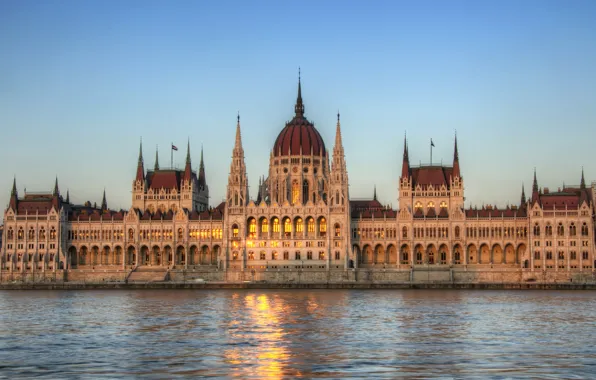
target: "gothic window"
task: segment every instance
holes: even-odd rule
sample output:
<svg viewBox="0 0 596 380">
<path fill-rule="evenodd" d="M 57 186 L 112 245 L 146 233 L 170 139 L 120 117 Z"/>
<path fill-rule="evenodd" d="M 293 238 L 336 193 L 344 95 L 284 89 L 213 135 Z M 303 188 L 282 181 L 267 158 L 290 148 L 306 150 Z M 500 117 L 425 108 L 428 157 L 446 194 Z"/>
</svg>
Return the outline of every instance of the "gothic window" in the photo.
<svg viewBox="0 0 596 380">
<path fill-rule="evenodd" d="M 289 218 L 286 218 L 284 221 L 284 233 L 285 237 L 291 237 L 291 229 L 292 227 L 291 222 Z"/>
<path fill-rule="evenodd" d="M 440 204 L 440 208 L 442 209 L 446 209 L 447 207 L 447 203 L 444 201 L 443 200 Z"/>
<path fill-rule="evenodd" d="M 265 251 L 261 251 L 260 254 L 260 260 L 266 260 L 266 253 Z"/>
<path fill-rule="evenodd" d="M 254 218 L 250 218 L 249 221 L 249 226 L 248 237 L 251 238 L 255 238 L 256 236 L 257 225 L 256 224 L 256 219 Z"/>
<path fill-rule="evenodd" d="M 430 201 L 427 205 L 427 209 L 435 208 L 435 205 L 433 201 Z"/>
<path fill-rule="evenodd" d="M 307 220 L 307 231 L 309 234 L 315 232 L 315 222 L 313 218 L 311 217 L 310 216 Z"/>
<path fill-rule="evenodd" d="M 234 261 L 238 260 L 238 252 L 236 251 L 234 251 L 232 255 L 232 260 L 234 260 Z"/>
<path fill-rule="evenodd" d="M 560 236 L 563 236 L 564 234 L 564 227 L 562 223 L 559 223 L 557 230 L 557 234 Z"/>
<path fill-rule="evenodd" d="M 307 260 L 312 260 L 312 251 L 307 251 Z"/>
<path fill-rule="evenodd" d="M 404 238 L 404 239 L 408 237 L 408 230 L 406 226 L 403 226 L 402 229 L 402 238 Z"/>
<path fill-rule="evenodd" d="M 308 202 L 309 190 L 309 184 L 307 180 L 304 180 L 303 183 L 303 203 L 307 203 Z"/>
<path fill-rule="evenodd" d="M 177 238 L 180 240 L 184 239 L 183 238 L 183 229 L 181 228 L 178 229 Z"/>
<path fill-rule="evenodd" d="M 268 221 L 267 219 L 263 219 L 261 223 L 261 232 L 264 233 L 268 233 Z"/>
<path fill-rule="evenodd" d="M 301 255 L 300 251 L 296 251 L 295 254 L 295 260 L 301 260 Z"/>
<path fill-rule="evenodd" d="M 545 227 L 545 235 L 548 236 L 552 236 L 552 226 L 550 224 Z"/>
<path fill-rule="evenodd" d="M 576 227 L 574 223 L 571 223 L 570 227 L 569 228 L 569 235 L 571 236 L 575 236 L 576 234 Z"/>
<path fill-rule="evenodd" d="M 461 227 L 457 226 L 455 228 L 455 237 L 458 238 L 460 237 L 460 228 Z"/>
<path fill-rule="evenodd" d="M 461 260 L 461 256 L 459 250 L 456 250 L 454 253 L 454 259 L 456 264 L 459 264 Z"/>
<path fill-rule="evenodd" d="M 271 260 L 277 260 L 278 258 L 278 253 L 275 251 L 272 252 Z"/>
<path fill-rule="evenodd" d="M 319 232 L 321 237 L 325 237 L 326 236 L 327 228 L 326 220 L 323 216 L 321 219 L 320 217 L 319 228 Z"/>
<path fill-rule="evenodd" d="M 253 251 L 249 251 L 248 254 L 248 260 L 254 260 L 254 253 Z"/>
<path fill-rule="evenodd" d="M 288 251 L 284 251 L 283 254 L 283 259 L 285 260 L 289 260 L 289 253 Z"/>
<path fill-rule="evenodd" d="M 572 260 L 576 260 L 577 258 L 577 256 L 576 251 L 571 251 L 570 254 L 570 259 Z"/>
<path fill-rule="evenodd" d="M 535 251 L 534 254 L 534 259 L 536 260 L 540 260 L 540 251 Z"/>
<path fill-rule="evenodd" d="M 35 237 L 35 232 L 33 228 L 34 227 L 30 227 L 28 234 L 28 238 L 29 240 L 33 240 Z"/>
<path fill-rule="evenodd" d="M 340 201 L 339 197 L 339 193 L 340 192 L 336 191 L 336 196 L 335 194 L 336 202 L 334 202 L 338 205 Z"/>
<path fill-rule="evenodd" d="M 273 223 L 272 221 L 273 227 L 273 232 L 275 233 L 279 233 L 280 231 L 280 226 L 279 219 L 277 218 L 273 218 Z"/>
<path fill-rule="evenodd" d="M 582 236 L 588 236 L 588 227 L 586 223 L 584 222 L 582 225 L 581 232 Z"/>
<path fill-rule="evenodd" d="M 291 192 L 292 198 L 291 196 L 292 202 L 290 203 L 294 204 L 297 204 L 299 201 L 300 194 L 299 185 L 298 181 L 294 180 L 292 184 L 292 194 Z"/>
<path fill-rule="evenodd" d="M 11 240 L 14 239 L 14 232 L 12 228 L 13 227 L 9 228 L 8 232 L 7 233 L 7 239 Z"/>
<path fill-rule="evenodd" d="M 239 232 L 239 228 L 237 224 L 234 224 L 232 227 L 232 235 L 234 238 L 238 237 Z"/>
<path fill-rule="evenodd" d="M 132 228 L 128 230 L 128 236 L 129 240 L 134 240 L 134 231 Z"/>
<path fill-rule="evenodd" d="M 24 232 L 22 227 L 19 227 L 18 234 L 17 236 L 18 240 L 23 240 L 24 238 Z"/>
<path fill-rule="evenodd" d="M 239 193 L 235 192 L 234 197 L 234 205 L 237 206 L 239 205 L 239 199 L 238 194 Z"/>
<path fill-rule="evenodd" d="M 302 218 L 297 218 L 296 221 L 296 232 L 299 233 L 303 233 L 304 231 L 304 223 Z"/>
<path fill-rule="evenodd" d="M 540 236 L 540 227 L 537 222 L 533 228 L 533 232 L 534 236 Z"/>
<path fill-rule="evenodd" d="M 335 229 L 334 236 L 336 237 L 340 237 L 341 235 L 340 228 L 340 224 L 336 223 L 334 226 L 334 231 Z"/>
<path fill-rule="evenodd" d="M 319 254 L 319 260 L 325 260 L 325 253 L 324 251 L 320 251 Z"/>
<path fill-rule="evenodd" d="M 415 209 L 417 210 L 421 210 L 423 207 L 422 203 L 419 201 L 418 200 L 415 204 Z"/>
<path fill-rule="evenodd" d="M 54 227 L 52 227 L 50 231 L 50 240 L 55 240 L 56 238 L 56 231 Z"/>
<path fill-rule="evenodd" d="M 563 260 L 565 259 L 564 254 L 564 252 L 563 251 L 559 251 L 558 254 L 558 258 L 559 260 Z"/>
<path fill-rule="evenodd" d="M 547 251 L 546 254 L 546 259 L 548 260 L 552 260 L 552 253 L 551 251 Z"/>
</svg>

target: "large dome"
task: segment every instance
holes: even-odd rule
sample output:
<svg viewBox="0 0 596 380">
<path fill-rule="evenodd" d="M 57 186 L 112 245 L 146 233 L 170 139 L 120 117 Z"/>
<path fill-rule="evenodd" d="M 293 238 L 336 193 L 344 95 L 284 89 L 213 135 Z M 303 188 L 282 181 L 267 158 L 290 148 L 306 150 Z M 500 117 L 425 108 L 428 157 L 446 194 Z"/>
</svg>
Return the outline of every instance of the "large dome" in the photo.
<svg viewBox="0 0 596 380">
<path fill-rule="evenodd" d="M 299 78 L 298 95 L 295 107 L 295 117 L 289 122 L 285 126 L 276 139 L 273 151 L 274 156 L 281 156 L 310 155 L 312 150 L 313 155 L 319 155 L 326 156 L 326 151 L 323 139 L 312 123 L 307 120 L 304 116 L 304 107 L 301 95 L 301 84 Z"/>
</svg>

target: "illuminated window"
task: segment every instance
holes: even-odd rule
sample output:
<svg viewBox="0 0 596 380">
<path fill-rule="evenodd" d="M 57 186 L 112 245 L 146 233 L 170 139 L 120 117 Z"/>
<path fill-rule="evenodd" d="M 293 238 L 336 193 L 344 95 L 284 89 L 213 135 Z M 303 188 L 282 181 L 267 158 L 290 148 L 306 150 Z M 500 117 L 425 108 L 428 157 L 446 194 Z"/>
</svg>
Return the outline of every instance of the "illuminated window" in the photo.
<svg viewBox="0 0 596 380">
<path fill-rule="evenodd" d="M 314 233 L 315 231 L 315 222 L 314 218 L 310 217 L 307 222 L 307 228 L 309 233 Z"/>
<path fill-rule="evenodd" d="M 54 227 L 52 227 L 50 231 L 50 238 L 51 240 L 55 240 L 56 238 L 56 231 Z"/>
<path fill-rule="evenodd" d="M 341 229 L 339 224 L 337 222 L 334 227 L 335 233 L 334 231 L 334 236 L 336 237 L 340 237 L 341 235 Z"/>
<path fill-rule="evenodd" d="M 266 260 L 266 253 L 265 251 L 261 251 L 260 254 L 260 260 Z"/>
<path fill-rule="evenodd" d="M 447 203 L 444 201 L 443 200 L 440 204 L 440 208 L 447 208 Z"/>
<path fill-rule="evenodd" d="M 415 204 L 415 209 L 418 210 L 423 208 L 423 206 L 421 202 L 419 201 L 418 200 Z"/>
<path fill-rule="evenodd" d="M 251 218 L 249 221 L 249 230 L 248 237 L 253 238 L 257 237 L 256 236 L 256 228 L 257 230 L 256 220 L 255 218 Z"/>
<path fill-rule="evenodd" d="M 290 203 L 294 204 L 298 203 L 300 199 L 299 200 L 300 194 L 300 190 L 298 181 L 294 181 L 292 184 L 292 202 Z"/>
<path fill-rule="evenodd" d="M 233 238 L 234 237 L 238 237 L 239 232 L 239 228 L 237 224 L 234 224 L 232 227 Z"/>
<path fill-rule="evenodd" d="M 249 251 L 248 254 L 248 260 L 254 260 L 254 253 L 253 251 Z"/>
<path fill-rule="evenodd" d="M 325 253 L 324 251 L 320 251 L 319 254 L 319 260 L 325 260 Z"/>
<path fill-rule="evenodd" d="M 279 233 L 280 231 L 280 225 L 279 220 L 278 218 L 274 218 L 273 221 L 273 232 L 275 233 Z"/>
<path fill-rule="evenodd" d="M 278 254 L 275 250 L 274 252 L 273 250 L 271 260 L 277 260 L 278 258 Z"/>
<path fill-rule="evenodd" d="M 427 208 L 434 208 L 435 206 L 434 202 L 432 201 L 431 201 L 427 204 Z"/>
<path fill-rule="evenodd" d="M 291 229 L 292 227 L 291 222 L 289 218 L 286 218 L 284 221 L 284 233 L 286 237 L 290 237 L 291 235 Z"/>
<path fill-rule="evenodd" d="M 322 237 L 326 236 L 327 228 L 326 220 L 323 216 L 320 220 L 319 225 L 319 232 L 321 237 Z"/>
<path fill-rule="evenodd" d="M 261 223 L 261 232 L 264 233 L 268 233 L 268 221 L 267 219 L 263 219 Z"/>
<path fill-rule="evenodd" d="M 296 221 L 296 232 L 298 233 L 302 233 L 304 230 L 304 225 L 303 220 L 302 218 L 298 218 Z"/>
</svg>

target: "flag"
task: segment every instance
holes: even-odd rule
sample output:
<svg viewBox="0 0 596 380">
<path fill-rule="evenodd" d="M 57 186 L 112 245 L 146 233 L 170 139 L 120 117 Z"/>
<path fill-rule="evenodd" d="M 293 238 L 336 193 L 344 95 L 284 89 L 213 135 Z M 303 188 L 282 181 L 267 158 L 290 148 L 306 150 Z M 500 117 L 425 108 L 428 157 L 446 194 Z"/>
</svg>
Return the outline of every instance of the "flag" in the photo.
<svg viewBox="0 0 596 380">
<path fill-rule="evenodd" d="M 435 146 L 432 140 L 432 137 L 431 139 L 431 147 L 434 147 Z"/>
<path fill-rule="evenodd" d="M 172 143 L 171 148 L 171 149 L 176 151 L 179 149 L 174 145 Z"/>
</svg>

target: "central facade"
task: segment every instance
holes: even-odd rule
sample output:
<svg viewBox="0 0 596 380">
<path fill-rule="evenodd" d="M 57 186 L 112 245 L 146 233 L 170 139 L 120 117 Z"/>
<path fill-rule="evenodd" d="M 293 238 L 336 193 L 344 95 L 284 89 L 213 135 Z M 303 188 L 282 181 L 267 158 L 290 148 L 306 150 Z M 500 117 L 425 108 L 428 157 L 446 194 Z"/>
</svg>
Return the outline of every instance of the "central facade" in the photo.
<svg viewBox="0 0 596 380">
<path fill-rule="evenodd" d="M 230 253 L 225 262 L 234 269 L 288 268 L 288 265 L 310 268 L 344 268 L 349 265 L 350 227 L 348 181 L 338 113 L 336 137 L 331 161 L 323 140 L 313 123 L 306 118 L 301 93 L 301 84 L 299 80 L 294 118 L 287 123 L 278 136 L 270 153 L 269 176 L 259 180 L 257 199 L 249 201 L 247 180 L 239 117 L 236 132 L 236 137 L 227 189 L 227 200 L 225 210 L 225 229 L 229 237 L 225 251 Z"/>
</svg>

